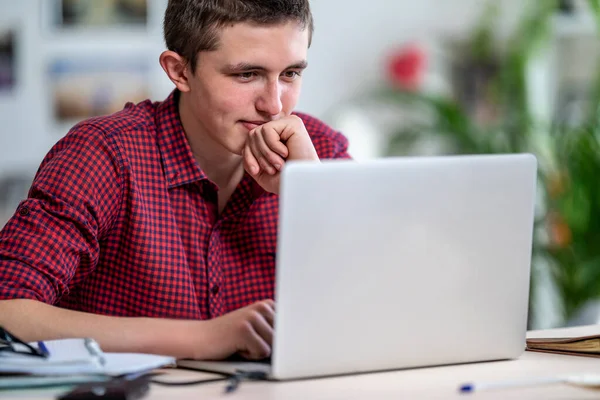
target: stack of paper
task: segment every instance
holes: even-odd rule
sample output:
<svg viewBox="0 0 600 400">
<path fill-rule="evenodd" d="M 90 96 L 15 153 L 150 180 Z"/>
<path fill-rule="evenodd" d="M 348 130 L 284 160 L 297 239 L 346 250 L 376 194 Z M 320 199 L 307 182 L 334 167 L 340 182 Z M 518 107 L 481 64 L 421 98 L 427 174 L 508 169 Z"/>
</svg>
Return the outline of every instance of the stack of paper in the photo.
<svg viewBox="0 0 600 400">
<path fill-rule="evenodd" d="M 48 358 L 35 357 L 6 351 L 0 353 L 0 389 L 23 387 L 48 386 L 60 384 L 75 384 L 84 382 L 108 380 L 112 377 L 146 372 L 164 366 L 175 365 L 175 358 L 157 355 L 125 353 L 103 353 L 97 346 L 97 351 L 91 351 L 89 344 L 90 339 L 64 339 L 44 342 L 50 354 Z"/>
<path fill-rule="evenodd" d="M 48 358 L 38 358 L 10 352 L 0 352 L 0 373 L 24 373 L 42 375 L 100 374 L 114 376 L 144 371 L 175 363 L 175 359 L 170 357 L 146 354 L 116 353 L 103 353 L 99 355 L 91 353 L 84 339 L 64 339 L 45 342 L 50 354 Z"/>
</svg>

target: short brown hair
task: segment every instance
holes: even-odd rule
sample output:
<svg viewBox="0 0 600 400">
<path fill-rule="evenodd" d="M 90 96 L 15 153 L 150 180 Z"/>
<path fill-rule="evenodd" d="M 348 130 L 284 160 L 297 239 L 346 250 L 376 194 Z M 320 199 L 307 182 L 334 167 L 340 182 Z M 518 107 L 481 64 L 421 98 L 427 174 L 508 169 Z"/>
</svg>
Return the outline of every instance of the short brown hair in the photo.
<svg viewBox="0 0 600 400">
<path fill-rule="evenodd" d="M 274 25 L 292 20 L 298 21 L 302 28 L 309 30 L 309 46 L 312 37 L 313 29 L 313 21 L 308 0 L 169 0 L 164 19 L 164 36 L 167 48 L 176 52 L 188 61 L 194 73 L 196 66 L 197 58 L 199 51 L 208 51 L 217 49 L 219 42 L 219 30 L 227 24 L 247 22 L 263 25 Z"/>
</svg>

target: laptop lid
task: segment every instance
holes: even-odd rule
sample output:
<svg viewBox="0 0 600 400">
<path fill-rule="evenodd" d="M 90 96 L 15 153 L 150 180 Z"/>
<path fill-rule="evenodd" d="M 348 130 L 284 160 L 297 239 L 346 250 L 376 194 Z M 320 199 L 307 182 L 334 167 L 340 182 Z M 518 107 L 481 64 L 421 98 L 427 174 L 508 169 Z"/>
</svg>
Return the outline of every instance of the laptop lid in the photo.
<svg viewBox="0 0 600 400">
<path fill-rule="evenodd" d="M 334 160 L 318 164 L 305 162 L 291 163 L 283 171 L 280 205 L 276 287 L 276 329 L 272 358 L 272 378 L 284 379 L 513 358 L 520 355 L 525 347 L 536 181 L 536 159 L 528 154 L 391 158 L 362 162 Z"/>
</svg>

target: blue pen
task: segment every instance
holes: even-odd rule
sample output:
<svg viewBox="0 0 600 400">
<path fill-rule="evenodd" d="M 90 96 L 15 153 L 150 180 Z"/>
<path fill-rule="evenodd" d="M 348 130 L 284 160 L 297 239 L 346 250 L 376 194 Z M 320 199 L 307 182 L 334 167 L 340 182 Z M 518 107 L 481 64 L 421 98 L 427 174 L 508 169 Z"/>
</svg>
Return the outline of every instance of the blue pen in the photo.
<svg viewBox="0 0 600 400">
<path fill-rule="evenodd" d="M 493 390 L 542 385 L 560 383 L 566 383 L 569 377 L 559 376 L 555 377 L 537 377 L 513 380 L 504 380 L 489 382 L 481 382 L 465 383 L 459 387 L 459 392 L 464 393 L 471 393 L 486 390 Z"/>
<path fill-rule="evenodd" d="M 50 353 L 47 347 L 43 341 L 38 341 L 38 348 L 43 356 L 47 358 L 48 357 L 50 356 Z"/>
</svg>

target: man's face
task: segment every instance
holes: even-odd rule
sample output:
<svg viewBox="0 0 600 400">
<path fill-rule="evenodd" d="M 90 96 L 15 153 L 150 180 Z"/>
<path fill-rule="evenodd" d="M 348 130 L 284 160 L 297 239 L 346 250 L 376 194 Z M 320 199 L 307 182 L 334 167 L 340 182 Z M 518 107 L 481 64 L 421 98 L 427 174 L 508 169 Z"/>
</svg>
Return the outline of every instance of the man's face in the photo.
<svg viewBox="0 0 600 400">
<path fill-rule="evenodd" d="M 306 59 L 308 47 L 308 31 L 295 22 L 269 26 L 263 26 L 241 23 L 225 27 L 221 32 L 219 49 L 212 51 L 206 51 L 199 54 L 195 75 L 189 75 L 190 94 L 189 98 L 191 111 L 196 121 L 195 125 L 206 135 L 232 153 L 241 154 L 250 130 L 262 123 L 290 115 L 297 103 L 301 85 L 301 74 L 306 65 Z"/>
</svg>

